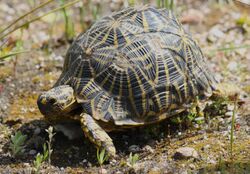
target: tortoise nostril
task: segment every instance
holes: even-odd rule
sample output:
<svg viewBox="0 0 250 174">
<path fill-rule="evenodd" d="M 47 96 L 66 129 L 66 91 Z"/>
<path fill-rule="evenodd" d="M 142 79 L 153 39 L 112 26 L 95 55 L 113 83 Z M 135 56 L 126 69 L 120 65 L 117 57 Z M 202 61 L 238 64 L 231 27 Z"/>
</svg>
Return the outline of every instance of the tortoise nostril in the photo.
<svg viewBox="0 0 250 174">
<path fill-rule="evenodd" d="M 49 104 L 55 104 L 56 103 L 56 99 L 54 98 L 50 98 L 48 101 Z"/>
</svg>

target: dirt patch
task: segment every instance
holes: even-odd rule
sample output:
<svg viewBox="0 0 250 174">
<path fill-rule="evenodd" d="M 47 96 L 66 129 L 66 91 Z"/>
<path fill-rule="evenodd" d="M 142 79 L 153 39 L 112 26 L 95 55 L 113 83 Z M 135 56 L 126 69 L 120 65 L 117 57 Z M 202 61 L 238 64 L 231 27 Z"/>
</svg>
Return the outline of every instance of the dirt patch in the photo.
<svg viewBox="0 0 250 174">
<path fill-rule="evenodd" d="M 236 7 L 226 4 L 220 5 L 215 2 L 211 3 L 200 1 L 190 1 L 190 3 L 180 2 L 176 5 L 176 11 L 181 18 L 184 14 L 190 16 L 183 28 L 190 31 L 201 47 L 204 53 L 209 58 L 209 65 L 214 73 L 217 80 L 229 85 L 224 88 L 225 95 L 229 95 L 227 89 L 236 86 L 239 93 L 239 108 L 237 112 L 234 132 L 233 153 L 231 155 L 230 136 L 233 100 L 229 100 L 226 106 L 230 108 L 224 112 L 211 112 L 213 116 L 202 122 L 195 121 L 178 123 L 174 120 L 168 120 L 156 125 L 133 129 L 122 132 L 114 132 L 110 133 L 117 150 L 117 158 L 106 162 L 100 167 L 96 155 L 96 148 L 84 137 L 74 140 L 68 140 L 62 133 L 57 132 L 53 139 L 52 148 L 51 164 L 43 163 L 40 170 L 41 173 L 170 173 L 212 173 L 218 171 L 229 173 L 249 173 L 250 160 L 250 104 L 249 100 L 250 88 L 250 53 L 249 48 L 250 32 L 248 24 L 239 25 L 239 20 L 245 14 Z M 46 130 L 49 126 L 43 119 L 36 105 L 37 96 L 42 92 L 51 88 L 61 73 L 63 62 L 63 58 L 69 45 L 65 40 L 63 27 L 55 27 L 50 21 L 44 20 L 33 24 L 28 29 L 24 29 L 22 35 L 15 33 L 11 36 L 16 40 L 23 39 L 23 48 L 31 50 L 30 52 L 5 61 L 0 64 L 0 167 L 0 173 L 34 173 L 34 163 L 36 155 L 43 152 L 43 145 L 49 139 Z M 4 25 L 7 17 L 12 19 L 16 17 L 15 11 L 19 8 L 28 9 L 30 8 L 26 1 L 2 1 L 0 5 L 10 9 L 6 11 L 0 11 L 0 24 Z M 27 136 L 24 150 L 21 156 L 13 157 L 10 149 L 11 137 L 19 130 Z M 181 147 L 191 147 L 198 153 L 198 158 L 178 159 L 174 158 L 176 150 Z M 194 14 L 190 9 L 199 11 L 202 15 L 199 21 L 191 21 Z M 129 156 L 131 152 L 139 155 L 139 160 L 131 165 Z M 55 26 L 64 26 L 64 19 L 59 15 Z M 68 11 L 73 15 L 78 15 L 76 6 Z M 76 16 L 75 22 L 79 31 L 80 19 Z M 188 113 L 184 113 L 180 118 L 187 117 Z M 214 104 L 213 109 L 222 105 Z M 216 103 L 213 99 L 208 104 Z M 53 30 L 46 30 L 51 26 Z M 49 37 L 52 31 L 56 31 Z"/>
</svg>

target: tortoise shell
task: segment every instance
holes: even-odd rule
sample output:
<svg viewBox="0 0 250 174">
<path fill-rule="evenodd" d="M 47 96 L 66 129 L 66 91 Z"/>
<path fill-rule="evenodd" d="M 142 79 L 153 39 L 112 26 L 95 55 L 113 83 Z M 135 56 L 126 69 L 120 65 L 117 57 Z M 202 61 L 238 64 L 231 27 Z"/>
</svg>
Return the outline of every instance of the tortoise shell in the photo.
<svg viewBox="0 0 250 174">
<path fill-rule="evenodd" d="M 201 97 L 208 96 L 215 88 L 215 81 L 208 68 L 200 48 L 188 33 L 184 31 L 181 25 L 171 11 L 146 6 L 140 9 L 132 8 L 127 8 L 119 12 L 114 13 L 97 21 L 88 31 L 79 35 L 69 49 L 66 56 L 62 73 L 55 86 L 64 85 L 70 85 L 74 90 L 78 102 L 82 105 L 84 112 L 92 116 L 95 120 L 122 126 L 126 126 L 139 125 L 156 122 L 178 113 L 184 109 L 186 104 L 191 103 L 197 96 Z"/>
</svg>

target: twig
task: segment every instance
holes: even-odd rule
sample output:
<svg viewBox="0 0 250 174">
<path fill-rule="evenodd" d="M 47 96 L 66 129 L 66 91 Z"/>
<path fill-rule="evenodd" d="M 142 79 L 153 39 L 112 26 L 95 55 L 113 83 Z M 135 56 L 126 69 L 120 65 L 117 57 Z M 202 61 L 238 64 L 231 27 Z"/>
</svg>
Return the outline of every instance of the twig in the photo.
<svg viewBox="0 0 250 174">
<path fill-rule="evenodd" d="M 82 0 L 76 0 L 74 1 L 73 1 L 64 5 L 61 6 L 50 11 L 49 12 L 37 17 L 32 19 L 32 20 L 29 21 L 24 23 L 24 24 L 18 26 L 8 32 L 2 36 L 1 35 L 0 40 L 2 39 L 11 33 L 27 25 L 28 24 L 40 19 L 50 14 L 60 10 L 68 7 L 71 6 L 76 3 Z"/>
<path fill-rule="evenodd" d="M 15 20 L 2 30 L 0 32 L 1 33 L 5 32 L 7 30 L 14 25 L 19 21 L 32 13 L 48 4 L 53 1 L 55 0 L 49 0 L 45 2 L 34 8 L 30 11 L 19 17 Z"/>
</svg>

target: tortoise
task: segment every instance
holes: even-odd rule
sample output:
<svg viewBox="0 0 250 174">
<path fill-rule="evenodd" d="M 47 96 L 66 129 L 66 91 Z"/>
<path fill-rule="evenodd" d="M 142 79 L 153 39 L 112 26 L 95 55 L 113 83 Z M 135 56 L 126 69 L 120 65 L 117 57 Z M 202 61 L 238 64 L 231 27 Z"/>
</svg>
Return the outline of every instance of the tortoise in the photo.
<svg viewBox="0 0 250 174">
<path fill-rule="evenodd" d="M 216 88 L 216 82 L 208 67 L 204 56 L 196 41 L 194 41 L 189 33 L 185 32 L 182 26 L 175 16 L 171 11 L 164 9 L 158 9 L 148 6 L 137 8 L 129 7 L 102 18 L 90 27 L 85 33 L 81 33 L 75 40 L 67 51 L 62 72 L 59 78 L 51 90 L 43 93 L 38 97 L 38 106 L 45 119 L 54 125 L 67 125 L 73 123 L 77 123 L 81 125 L 81 129 L 87 138 L 99 148 L 104 148 L 110 156 L 115 156 L 116 150 L 111 138 L 107 132 L 140 126 L 159 122 L 183 111 L 198 97 L 203 99 L 209 97 Z M 66 126 L 62 128 L 65 132 L 71 126 Z"/>
</svg>

